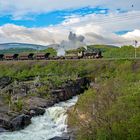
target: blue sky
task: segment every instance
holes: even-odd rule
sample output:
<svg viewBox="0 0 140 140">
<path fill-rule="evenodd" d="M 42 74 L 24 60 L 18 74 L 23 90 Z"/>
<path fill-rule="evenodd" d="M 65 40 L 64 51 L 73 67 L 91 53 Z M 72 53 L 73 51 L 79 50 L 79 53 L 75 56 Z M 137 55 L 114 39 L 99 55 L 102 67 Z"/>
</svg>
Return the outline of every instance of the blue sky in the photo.
<svg viewBox="0 0 140 140">
<path fill-rule="evenodd" d="M 0 43 L 12 42 L 31 43 L 45 45 L 57 43 L 61 43 L 61 41 L 66 40 L 70 31 L 71 31 L 79 35 L 85 36 L 85 43 L 90 44 L 130 44 L 134 39 L 140 40 L 140 0 L 116 0 L 118 1 L 110 0 L 74 0 L 76 1 L 68 0 L 0 0 Z"/>
<path fill-rule="evenodd" d="M 92 7 L 81 7 L 83 8 L 74 9 L 62 10 L 58 10 L 46 13 L 36 14 L 27 14 L 29 15 L 25 18 L 21 19 L 14 19 L 13 20 L 12 15 L 5 15 L 0 17 L 0 25 L 3 25 L 8 23 L 12 24 L 21 25 L 27 27 L 44 27 L 48 26 L 55 25 L 59 24 L 65 20 L 67 16 L 68 17 L 73 15 L 77 15 L 84 16 L 90 14 L 107 14 L 109 10 L 110 9 L 105 8 L 95 7 L 96 8 Z"/>
</svg>

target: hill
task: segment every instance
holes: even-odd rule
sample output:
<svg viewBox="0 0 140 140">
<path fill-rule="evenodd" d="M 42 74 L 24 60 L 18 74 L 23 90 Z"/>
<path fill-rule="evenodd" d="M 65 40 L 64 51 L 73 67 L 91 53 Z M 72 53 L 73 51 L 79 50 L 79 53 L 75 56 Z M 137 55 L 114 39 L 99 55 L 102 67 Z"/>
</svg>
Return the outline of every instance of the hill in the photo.
<svg viewBox="0 0 140 140">
<path fill-rule="evenodd" d="M 0 44 L 0 50 L 5 49 L 18 48 L 26 48 L 39 49 L 40 50 L 41 49 L 45 49 L 49 47 L 47 46 L 39 45 L 35 44 L 31 44 L 21 43 L 2 43 L 4 44 Z"/>
<path fill-rule="evenodd" d="M 6 49 L 0 50 L 0 54 L 9 54 L 20 53 L 24 53 L 35 52 L 36 50 L 32 48 L 8 48 L 10 49 Z"/>
<path fill-rule="evenodd" d="M 19 53 L 17 54 L 22 53 L 32 53 L 30 52 L 35 53 L 39 52 L 42 53 L 50 53 L 52 57 L 53 56 L 56 56 L 57 54 L 56 50 L 53 48 L 47 47 L 49 48 L 43 48 L 39 50 L 38 50 L 35 48 L 20 48 L 16 47 L 18 48 L 12 48 L 4 49 L 0 50 L 0 54 L 12 54 Z"/>
</svg>

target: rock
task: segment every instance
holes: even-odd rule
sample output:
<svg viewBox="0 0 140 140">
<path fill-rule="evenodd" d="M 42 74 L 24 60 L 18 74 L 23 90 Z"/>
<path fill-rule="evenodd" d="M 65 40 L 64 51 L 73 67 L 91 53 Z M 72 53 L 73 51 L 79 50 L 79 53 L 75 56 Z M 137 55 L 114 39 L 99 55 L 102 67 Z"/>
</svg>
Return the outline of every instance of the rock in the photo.
<svg viewBox="0 0 140 140">
<path fill-rule="evenodd" d="M 27 115 L 23 114 L 21 115 L 20 115 L 13 119 L 11 122 L 12 129 L 13 131 L 22 129 L 29 125 L 31 122 L 31 117 Z"/>
<path fill-rule="evenodd" d="M 46 104 L 46 108 L 49 107 L 53 106 L 56 102 L 55 102 L 54 98 L 53 100 L 48 100 Z"/>
<path fill-rule="evenodd" d="M 43 115 L 45 113 L 45 109 L 40 107 L 38 107 L 30 109 L 30 112 L 29 113 L 31 117 L 36 116 Z"/>
<path fill-rule="evenodd" d="M 9 131 L 5 129 L 0 127 L 0 133 L 7 132 Z"/>
<path fill-rule="evenodd" d="M 66 137 L 56 137 L 49 139 L 52 140 L 70 140 L 70 137 L 68 136 L 64 136 Z"/>
<path fill-rule="evenodd" d="M 45 108 L 47 107 L 46 103 L 47 105 L 46 99 L 45 99 L 38 97 L 30 97 L 30 99 L 26 100 L 27 103 L 29 108 L 31 109 L 34 108 L 38 107 Z"/>
<path fill-rule="evenodd" d="M 86 90 L 89 85 L 90 81 L 86 78 L 79 78 L 75 81 L 67 81 L 67 83 L 63 85 L 60 89 L 52 90 L 51 93 L 53 96 L 53 100 L 54 98 L 56 103 L 61 101 L 65 101 L 72 98 L 72 97 L 82 93 Z"/>
<path fill-rule="evenodd" d="M 0 88 L 3 88 L 10 84 L 12 82 L 12 78 L 8 77 L 4 77 L 0 78 Z"/>
<path fill-rule="evenodd" d="M 6 129 L 7 130 L 11 130 L 12 127 L 10 122 L 9 121 L 4 119 L 5 118 L 1 119 L 3 118 L 0 118 L 0 128 Z"/>
<path fill-rule="evenodd" d="M 68 81 L 60 87 L 57 88 L 59 89 L 54 89 L 50 91 L 46 94 L 50 94 L 50 98 L 48 99 L 42 98 L 44 97 L 33 96 L 29 98 L 24 100 L 24 93 L 26 94 L 30 88 L 30 85 L 26 85 L 26 83 L 24 83 L 25 85 L 24 87 L 19 85 L 19 87 L 16 91 L 15 94 L 19 96 L 17 97 L 22 97 L 24 101 L 25 107 L 22 112 L 22 115 L 16 116 L 20 113 L 18 112 L 7 113 L 9 109 L 9 108 L 8 104 L 6 107 L 5 104 L 3 102 L 3 98 L 0 98 L 0 127 L 1 131 L 3 131 L 7 130 L 12 131 L 19 130 L 24 128 L 31 123 L 31 117 L 42 115 L 45 113 L 45 109 L 43 108 L 47 108 L 61 101 L 65 101 L 72 98 L 72 97 L 77 95 L 83 93 L 87 87 L 88 87 L 90 82 L 88 79 L 89 78 L 78 78 L 78 79 L 74 81 L 70 80 Z M 2 77 L 4 78 L 0 78 L 0 88 L 4 88 L 7 85 L 13 80 L 8 77 Z M 62 136 L 63 137 L 56 137 L 51 140 L 57 140 L 61 139 L 62 140 L 69 140 L 68 136 L 67 138 Z M 21 89 L 27 89 L 22 92 L 21 93 Z"/>
</svg>

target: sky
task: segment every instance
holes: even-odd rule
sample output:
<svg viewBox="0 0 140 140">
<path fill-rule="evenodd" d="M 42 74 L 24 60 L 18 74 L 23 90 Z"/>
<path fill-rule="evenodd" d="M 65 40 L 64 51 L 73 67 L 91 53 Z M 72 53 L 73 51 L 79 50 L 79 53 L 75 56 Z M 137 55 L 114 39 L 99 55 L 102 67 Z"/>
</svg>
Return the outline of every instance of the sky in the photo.
<svg viewBox="0 0 140 140">
<path fill-rule="evenodd" d="M 44 45 L 54 44 L 59 43 L 64 40 L 67 40 L 69 32 L 71 31 L 79 35 L 85 36 L 85 44 L 98 44 L 123 45 L 133 45 L 135 39 L 140 42 L 140 0 L 116 0 L 118 1 L 110 0 L 74 0 L 76 1 L 68 0 L 0 0 L 0 43 L 8 43 L 13 42 L 28 43 Z"/>
</svg>

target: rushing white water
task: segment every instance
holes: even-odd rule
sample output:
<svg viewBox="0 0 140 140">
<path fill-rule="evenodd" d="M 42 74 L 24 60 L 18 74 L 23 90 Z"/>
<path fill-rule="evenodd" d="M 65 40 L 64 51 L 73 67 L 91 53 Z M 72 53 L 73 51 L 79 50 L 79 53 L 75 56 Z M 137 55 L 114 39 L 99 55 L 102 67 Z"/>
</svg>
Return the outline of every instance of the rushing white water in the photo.
<svg viewBox="0 0 140 140">
<path fill-rule="evenodd" d="M 53 106 L 53 107 L 48 108 L 43 116 L 36 117 L 32 118 L 32 124 L 27 127 L 23 130 L 19 131 L 4 133 L 0 134 L 0 140 L 48 140 L 56 136 L 62 136 L 63 133 L 67 132 L 67 115 L 66 113 L 69 108 L 74 105 L 75 105 L 78 99 L 78 97 L 74 97 L 74 98 L 65 102 L 62 102 Z"/>
</svg>

